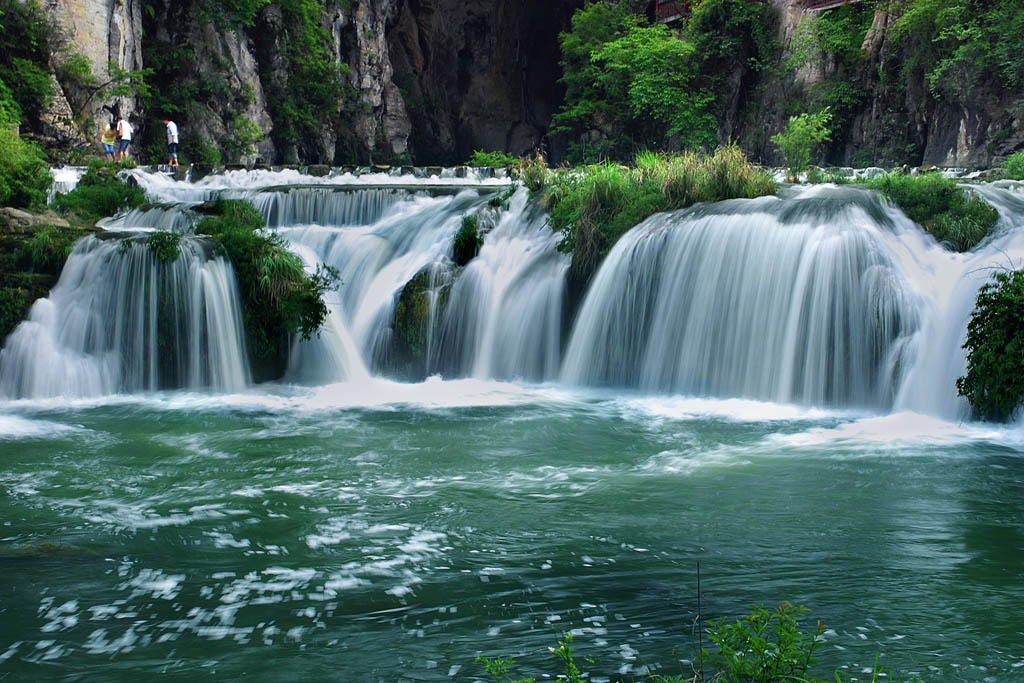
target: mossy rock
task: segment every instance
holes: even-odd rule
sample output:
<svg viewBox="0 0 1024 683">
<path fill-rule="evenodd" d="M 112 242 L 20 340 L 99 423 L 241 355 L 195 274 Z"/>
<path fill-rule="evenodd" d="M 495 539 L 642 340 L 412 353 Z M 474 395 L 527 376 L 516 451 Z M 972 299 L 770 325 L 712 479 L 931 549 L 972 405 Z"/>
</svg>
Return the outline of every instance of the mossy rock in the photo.
<svg viewBox="0 0 1024 683">
<path fill-rule="evenodd" d="M 408 282 L 402 290 L 395 307 L 392 343 L 390 356 L 395 369 L 412 378 L 421 378 L 425 376 L 427 359 L 426 354 L 431 331 L 429 328 L 432 294 L 436 292 L 437 321 L 441 320 L 447 305 L 450 292 L 450 279 L 444 276 L 435 280 L 429 268 L 421 271 Z M 434 290 L 430 288 L 434 279 Z"/>
</svg>

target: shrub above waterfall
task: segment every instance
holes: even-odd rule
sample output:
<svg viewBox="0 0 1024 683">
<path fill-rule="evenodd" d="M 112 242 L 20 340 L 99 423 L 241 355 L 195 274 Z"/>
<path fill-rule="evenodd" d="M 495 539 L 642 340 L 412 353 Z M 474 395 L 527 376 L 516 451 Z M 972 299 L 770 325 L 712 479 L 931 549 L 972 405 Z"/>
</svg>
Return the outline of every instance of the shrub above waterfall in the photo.
<svg viewBox="0 0 1024 683">
<path fill-rule="evenodd" d="M 279 234 L 266 232 L 264 218 L 252 205 L 244 201 L 217 199 L 207 210 L 213 215 L 197 224 L 197 232 L 211 236 L 233 262 L 241 293 L 250 355 L 254 361 L 270 362 L 282 359 L 287 349 L 288 335 L 299 334 L 307 340 L 317 332 L 326 319 L 328 311 L 322 295 L 338 286 L 338 275 L 333 268 L 321 265 L 312 273 L 307 273 L 300 258 L 288 249 L 286 241 Z"/>
<path fill-rule="evenodd" d="M 967 374 L 956 381 L 958 393 L 968 399 L 976 417 L 1004 421 L 1010 418 L 1024 401 L 1024 293 L 1024 271 L 1018 270 L 1010 272 L 997 272 L 991 281 L 981 287 L 968 328 L 966 341 L 963 346 L 967 351 Z"/>
<path fill-rule="evenodd" d="M 939 241 L 958 251 L 966 251 L 977 245 L 985 236 L 998 219 L 998 212 L 980 197 L 969 194 L 953 179 L 945 178 L 936 173 L 929 173 L 913 176 L 889 172 L 866 181 L 867 186 L 880 191 L 899 206 L 910 219 L 920 224 Z"/>
<path fill-rule="evenodd" d="M 645 151 L 637 156 L 633 168 L 607 163 L 587 166 L 580 169 L 550 173 L 541 202 L 550 210 L 552 227 L 563 235 L 560 250 L 573 254 L 573 278 L 586 282 L 600 261 L 623 234 L 654 213 L 682 208 L 698 202 L 712 202 L 735 198 L 751 198 L 775 194 L 777 186 L 768 174 L 752 165 L 736 145 L 728 145 L 707 156 L 692 152 L 671 156 Z"/>
</svg>

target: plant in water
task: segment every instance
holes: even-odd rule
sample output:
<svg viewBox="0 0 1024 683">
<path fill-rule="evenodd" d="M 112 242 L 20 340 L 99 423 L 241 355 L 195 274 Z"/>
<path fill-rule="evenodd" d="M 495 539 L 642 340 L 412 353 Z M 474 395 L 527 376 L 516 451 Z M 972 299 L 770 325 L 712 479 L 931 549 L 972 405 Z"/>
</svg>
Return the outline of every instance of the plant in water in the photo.
<svg viewBox="0 0 1024 683">
<path fill-rule="evenodd" d="M 811 633 L 799 629 L 798 618 L 806 613 L 808 609 L 785 602 L 773 610 L 758 606 L 751 607 L 751 613 L 733 622 L 722 620 L 709 622 L 708 635 L 717 647 L 716 651 L 701 650 L 700 657 L 703 666 L 717 672 L 714 678 L 731 682 L 772 683 L 787 680 L 812 681 L 817 679 L 809 678 L 809 671 L 816 660 L 814 654 L 825 627 L 819 620 Z"/>
<path fill-rule="evenodd" d="M 467 165 L 473 167 L 503 167 L 507 168 L 517 164 L 518 158 L 499 150 L 488 152 L 481 150 L 475 150 L 470 158 L 467 162 Z"/>
<path fill-rule="evenodd" d="M 1024 401 L 1024 270 L 998 272 L 979 290 L 974 311 L 968 324 L 966 341 L 962 347 L 967 350 L 967 373 L 956 381 L 958 394 L 968 399 L 975 415 L 984 419 L 1007 421 Z"/>
<path fill-rule="evenodd" d="M 728 144 L 709 156 L 691 152 L 673 157 L 648 151 L 638 154 L 633 168 L 607 163 L 550 174 L 541 202 L 550 211 L 550 225 L 563 236 L 558 249 L 573 254 L 572 277 L 576 282 L 586 282 L 600 261 L 623 234 L 654 213 L 686 207 L 698 202 L 710 202 L 736 198 L 753 198 L 776 193 L 776 185 L 769 175 L 751 165 L 737 146 Z"/>
<path fill-rule="evenodd" d="M 150 235 L 147 240 L 147 245 L 151 252 L 153 252 L 161 262 L 172 262 L 180 256 L 181 250 L 180 246 L 181 234 L 169 231 L 159 231 Z"/>
<path fill-rule="evenodd" d="M 475 661 L 481 664 L 496 683 L 535 683 L 535 679 L 531 677 L 516 679 L 509 678 L 512 665 L 515 664 L 515 659 L 505 659 L 498 657 L 491 659 L 482 656 L 478 656 Z"/>
<path fill-rule="evenodd" d="M 115 215 L 119 210 L 135 208 L 145 202 L 145 192 L 140 188 L 129 185 L 117 177 L 117 171 L 122 167 L 117 164 L 94 160 L 73 191 L 58 196 L 54 203 L 58 209 L 91 221 Z"/>
<path fill-rule="evenodd" d="M 527 155 L 519 159 L 518 166 L 518 178 L 527 188 L 532 193 L 536 193 L 542 190 L 547 185 L 550 174 L 547 164 L 545 160 L 538 150 L 531 156 Z"/>
<path fill-rule="evenodd" d="M 287 242 L 279 234 L 266 232 L 262 214 L 246 201 L 217 199 L 209 210 L 214 216 L 202 220 L 196 228 L 196 232 L 211 236 L 232 262 L 240 286 L 250 353 L 256 361 L 278 361 L 284 356 L 289 335 L 297 334 L 307 340 L 320 329 L 328 314 L 323 295 L 340 285 L 337 269 L 321 264 L 311 273 L 306 272 L 301 259 L 288 249 Z"/>
<path fill-rule="evenodd" d="M 977 245 L 985 236 L 998 219 L 998 212 L 980 197 L 966 192 L 954 179 L 944 178 L 936 172 L 914 176 L 897 173 L 882 174 L 865 182 L 868 187 L 880 191 L 903 210 L 910 219 L 920 224 L 939 241 L 958 251 L 965 251 Z"/>
<path fill-rule="evenodd" d="M 817 113 L 804 113 L 790 118 L 785 130 L 771 137 L 771 141 L 777 145 L 782 152 L 791 177 L 794 181 L 799 175 L 811 162 L 813 152 L 817 144 L 831 139 L 828 124 L 831 119 L 831 114 L 827 108 Z"/>
</svg>

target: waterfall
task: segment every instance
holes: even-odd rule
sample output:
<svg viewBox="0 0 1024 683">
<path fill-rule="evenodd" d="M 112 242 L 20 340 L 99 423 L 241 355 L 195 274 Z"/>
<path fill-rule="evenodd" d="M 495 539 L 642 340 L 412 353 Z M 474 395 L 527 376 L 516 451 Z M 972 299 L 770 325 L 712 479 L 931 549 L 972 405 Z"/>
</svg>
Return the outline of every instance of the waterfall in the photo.
<svg viewBox="0 0 1024 683">
<path fill-rule="evenodd" d="M 182 238 L 180 258 L 163 264 L 145 244 L 87 237 L 77 243 L 49 297 L 35 302 L 28 318 L 9 336 L 0 355 L 0 394 L 8 398 L 79 397 L 179 388 L 235 391 L 248 385 L 249 375 L 237 289 L 232 269 L 222 257 L 211 257 L 205 244 L 196 238 Z"/>
<path fill-rule="evenodd" d="M 343 285 L 327 296 L 329 316 L 319 336 L 291 341 L 286 381 L 314 384 L 358 382 L 379 374 L 412 381 L 430 376 L 537 381 L 694 396 L 731 397 L 878 412 L 912 410 L 948 418 L 966 417 L 967 404 L 956 395 L 955 380 L 965 370 L 963 339 L 978 289 L 996 267 L 1024 265 L 1024 183 L 1002 182 L 974 187 L 1000 210 L 1001 221 L 985 243 L 966 255 L 949 252 L 874 193 L 857 186 L 785 188 L 780 197 L 720 202 L 652 216 L 623 236 L 608 254 L 575 311 L 566 307 L 568 256 L 557 252 L 558 238 L 524 188 L 498 198 L 509 187 L 507 179 L 450 173 L 423 178 L 392 173 L 338 174 L 315 178 L 292 171 L 229 172 L 191 183 L 136 169 L 132 174 L 155 204 L 101 222 L 102 228 L 135 234 L 160 229 L 189 233 L 197 204 L 219 196 L 251 201 L 311 270 L 321 263 L 338 269 Z M 174 388 L 236 390 L 250 383 L 236 286 L 229 262 L 210 254 L 206 241 L 185 235 L 179 260 L 163 265 L 141 243 L 87 238 L 77 245 L 49 298 L 39 301 L 0 351 L 0 392 L 7 397 L 104 394 Z M 482 239 L 477 255 L 463 267 L 451 260 L 453 239 L 466 217 L 476 217 Z"/>
<path fill-rule="evenodd" d="M 613 248 L 588 289 L 566 351 L 561 378 L 565 383 L 636 388 L 649 392 L 753 399 L 882 411 L 894 409 L 918 410 L 953 418 L 964 415 L 965 403 L 956 397 L 955 378 L 964 372 L 963 336 L 977 290 L 987 277 L 984 268 L 1019 243 L 1020 211 L 1010 211 L 1005 197 L 997 203 L 1003 210 L 1002 236 L 970 255 L 944 251 L 897 210 L 861 188 L 821 187 L 798 190 L 795 197 L 729 201 L 653 216 L 629 232 Z"/>
<path fill-rule="evenodd" d="M 903 284 L 879 236 L 879 227 L 861 204 L 840 199 L 766 200 L 725 202 L 653 217 L 627 234 L 610 253 L 586 297 L 566 355 L 562 380 L 573 383 L 633 386 L 652 391 L 830 405 L 880 407 L 891 403 L 897 368 L 892 352 L 919 329 L 916 298 Z"/>
</svg>

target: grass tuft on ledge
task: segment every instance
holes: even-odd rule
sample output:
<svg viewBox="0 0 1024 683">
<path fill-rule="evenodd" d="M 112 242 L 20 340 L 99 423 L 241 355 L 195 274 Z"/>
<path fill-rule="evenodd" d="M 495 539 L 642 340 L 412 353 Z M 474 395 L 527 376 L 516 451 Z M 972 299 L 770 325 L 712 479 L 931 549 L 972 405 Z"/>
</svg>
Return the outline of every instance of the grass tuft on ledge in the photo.
<svg viewBox="0 0 1024 683">
<path fill-rule="evenodd" d="M 530 169 L 528 186 L 540 197 L 539 201 L 550 213 L 550 225 L 563 236 L 558 249 L 573 254 L 572 277 L 582 283 L 588 281 L 600 262 L 620 237 L 633 227 L 655 213 L 683 208 L 699 202 L 713 202 L 736 198 L 753 198 L 776 194 L 777 185 L 769 174 L 750 163 L 738 146 L 731 144 L 720 148 L 710 155 L 690 152 L 674 156 L 653 152 L 640 152 L 631 167 L 610 163 L 593 164 L 576 169 L 549 170 L 536 168 L 537 163 L 521 165 Z"/>
</svg>

